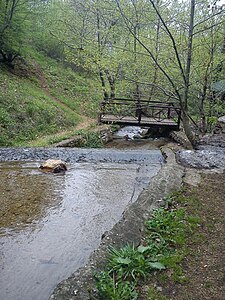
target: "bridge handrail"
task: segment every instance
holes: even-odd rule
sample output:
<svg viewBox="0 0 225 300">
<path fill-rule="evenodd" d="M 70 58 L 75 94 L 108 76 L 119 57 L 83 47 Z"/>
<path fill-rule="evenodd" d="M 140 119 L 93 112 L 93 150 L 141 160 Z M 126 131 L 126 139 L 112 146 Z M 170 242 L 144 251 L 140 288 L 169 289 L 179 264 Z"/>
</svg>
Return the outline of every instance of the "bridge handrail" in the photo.
<svg viewBox="0 0 225 300">
<path fill-rule="evenodd" d="M 126 98 L 114 97 L 116 98 L 111 98 L 104 100 L 103 101 L 103 102 L 107 102 L 108 103 L 115 100 L 124 100 L 133 102 L 138 101 L 146 102 L 159 103 L 174 103 L 172 102 L 162 102 L 161 100 L 157 100 L 141 99 L 130 98 Z"/>
<path fill-rule="evenodd" d="M 132 102 L 137 103 L 142 102 L 153 103 L 157 103 L 161 104 L 170 105 L 174 106 L 174 102 L 163 102 L 159 100 L 155 100 L 141 99 L 124 98 L 119 98 L 115 97 L 117 98 L 112 98 L 105 100 L 102 101 L 102 103 L 114 103 L 115 100 L 124 101 Z"/>
<path fill-rule="evenodd" d="M 143 106 L 141 102 L 137 102 L 139 103 L 134 103 L 131 107 L 131 108 L 134 107 L 134 109 L 137 109 L 138 107 L 143 109 L 144 108 L 163 108 L 161 109 L 165 108 L 168 109 L 168 108 L 176 110 L 178 110 L 179 112 L 180 108 L 170 104 L 169 106 L 169 104 L 167 105 L 161 102 L 160 105 L 152 105 L 154 104 Z M 104 100 L 101 104 L 102 107 L 109 106 L 118 105 L 122 105 L 126 106 L 130 105 L 130 103 L 122 102 L 123 103 L 119 102 L 104 102 Z M 158 101 L 157 103 L 159 103 Z"/>
<path fill-rule="evenodd" d="M 119 98 L 106 99 L 100 103 L 101 107 L 101 111 L 99 117 L 100 123 L 103 116 L 108 115 L 113 115 L 117 118 L 122 119 L 127 116 L 131 115 L 136 118 L 140 125 L 143 117 L 149 117 L 159 121 L 167 119 L 173 119 L 177 124 L 179 129 L 181 118 L 181 109 L 172 102 L 164 102 L 156 100 L 155 101 L 151 100 L 141 99 Z"/>
</svg>

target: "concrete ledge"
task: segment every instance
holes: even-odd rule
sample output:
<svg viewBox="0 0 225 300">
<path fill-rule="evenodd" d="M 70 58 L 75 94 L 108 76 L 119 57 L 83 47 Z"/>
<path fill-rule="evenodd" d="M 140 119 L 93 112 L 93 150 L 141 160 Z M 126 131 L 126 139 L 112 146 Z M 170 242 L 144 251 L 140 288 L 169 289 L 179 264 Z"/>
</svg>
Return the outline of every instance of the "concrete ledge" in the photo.
<svg viewBox="0 0 225 300">
<path fill-rule="evenodd" d="M 109 246 L 120 247 L 129 243 L 137 245 L 140 243 L 144 227 L 144 221 L 149 218 L 150 218 L 153 210 L 164 204 L 164 200 L 167 195 L 180 188 L 182 184 L 182 179 L 184 175 L 184 168 L 176 163 L 175 156 L 172 150 L 163 147 L 162 151 L 167 163 L 163 165 L 160 171 L 152 180 L 147 189 L 142 192 L 137 201 L 130 206 L 124 213 L 121 221 L 115 225 L 111 231 L 104 234 L 100 247 L 92 254 L 87 265 L 78 270 L 67 279 L 62 282 L 58 285 L 49 299 L 53 300 L 89 300 L 89 291 L 93 291 L 94 287 L 93 272 L 97 270 L 101 270 L 104 266 Z"/>
</svg>

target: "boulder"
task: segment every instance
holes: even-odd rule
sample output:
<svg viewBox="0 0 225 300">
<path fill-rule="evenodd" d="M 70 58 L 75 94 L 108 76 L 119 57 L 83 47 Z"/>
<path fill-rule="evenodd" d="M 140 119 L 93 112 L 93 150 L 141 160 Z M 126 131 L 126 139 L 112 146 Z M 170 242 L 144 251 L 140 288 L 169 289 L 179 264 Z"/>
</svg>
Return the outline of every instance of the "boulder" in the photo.
<svg viewBox="0 0 225 300">
<path fill-rule="evenodd" d="M 196 148 L 199 149 L 208 149 L 214 147 L 216 147 L 225 148 L 225 134 L 209 134 L 204 136 L 200 139 Z"/>
<path fill-rule="evenodd" d="M 59 173 L 63 173 L 67 170 L 66 163 L 60 160 L 48 159 L 48 160 L 41 164 L 41 166 L 39 167 L 42 171 L 46 172 Z"/>
<path fill-rule="evenodd" d="M 213 131 L 214 134 L 224 134 L 225 132 L 225 116 L 221 116 L 220 119 L 219 117 L 216 125 Z"/>
</svg>

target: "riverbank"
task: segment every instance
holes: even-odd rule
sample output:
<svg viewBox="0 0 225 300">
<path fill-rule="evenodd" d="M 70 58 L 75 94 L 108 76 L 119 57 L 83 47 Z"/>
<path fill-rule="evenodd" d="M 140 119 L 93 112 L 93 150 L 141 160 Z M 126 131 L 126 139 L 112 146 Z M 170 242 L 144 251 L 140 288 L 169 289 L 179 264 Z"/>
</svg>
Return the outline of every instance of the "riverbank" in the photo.
<svg viewBox="0 0 225 300">
<path fill-rule="evenodd" d="M 178 254 L 176 258 L 179 263 L 179 268 L 176 267 L 176 260 L 171 261 L 171 268 L 160 273 L 156 273 L 143 283 L 139 300 L 154 300 L 158 299 L 163 300 L 223 300 L 225 292 L 224 277 L 225 266 L 224 259 L 225 252 L 224 251 L 225 238 L 224 234 L 225 228 L 224 216 L 225 206 L 225 173 L 221 170 L 198 171 L 191 169 L 186 169 L 186 182 L 182 190 L 174 199 L 179 207 L 183 207 L 190 218 L 192 222 L 196 222 L 197 228 L 193 230 L 192 234 L 189 234 L 185 247 L 176 249 Z"/>
<path fill-rule="evenodd" d="M 110 244 L 117 248 L 128 244 L 139 245 L 143 231 L 143 223 L 150 217 L 152 210 L 163 205 L 165 196 L 178 189 L 183 185 L 184 188 L 181 193 L 182 199 L 186 199 L 182 205 L 187 209 L 187 213 L 191 215 L 195 215 L 197 220 L 200 220 L 196 231 L 194 235 L 189 237 L 188 242 L 185 248 L 185 255 L 180 265 L 181 275 L 185 280 L 176 280 L 172 268 L 165 271 L 157 275 L 156 273 L 140 287 L 140 300 L 150 300 L 163 299 L 184 300 L 188 299 L 199 300 L 223 300 L 224 291 L 224 272 L 223 251 L 224 237 L 222 237 L 224 230 L 224 220 L 223 215 L 225 199 L 225 175 L 222 169 L 204 170 L 200 170 L 182 167 L 176 163 L 173 152 L 167 148 L 163 152 L 167 160 L 166 164 L 157 175 L 147 189 L 140 196 L 136 203 L 131 206 L 124 214 L 123 220 L 117 224 L 113 230 L 105 234 L 100 247 L 92 256 L 88 264 L 57 286 L 50 299 L 58 300 L 73 299 L 84 300 L 89 299 L 89 291 L 95 288 L 94 281 L 92 276 L 94 271 L 104 268 L 107 252 Z"/>
<path fill-rule="evenodd" d="M 144 221 L 150 218 L 153 209 L 164 205 L 164 200 L 167 195 L 180 188 L 182 182 L 182 178 L 184 174 L 184 168 L 176 163 L 173 151 L 169 149 L 164 149 L 163 153 L 166 156 L 167 162 L 152 180 L 148 187 L 142 192 L 137 201 L 130 206 L 123 214 L 123 219 L 118 223 L 114 227 L 111 231 L 104 234 L 100 247 L 91 256 L 89 262 L 85 267 L 80 269 L 63 282 L 59 284 L 50 298 L 56 300 L 74 299 L 83 300 L 89 299 L 89 294 L 90 290 L 95 288 L 95 283 L 93 277 L 93 272 L 102 268 L 105 263 L 109 246 L 121 247 L 129 243 L 130 244 L 138 245 L 144 230 Z"/>
</svg>

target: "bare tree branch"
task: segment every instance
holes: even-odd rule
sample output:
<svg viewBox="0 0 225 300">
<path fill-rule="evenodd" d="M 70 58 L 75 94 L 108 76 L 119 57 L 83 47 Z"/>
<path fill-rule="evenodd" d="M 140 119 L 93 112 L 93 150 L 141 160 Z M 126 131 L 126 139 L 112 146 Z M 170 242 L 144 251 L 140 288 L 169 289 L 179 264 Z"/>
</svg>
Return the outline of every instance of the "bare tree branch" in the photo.
<svg viewBox="0 0 225 300">
<path fill-rule="evenodd" d="M 176 42 L 173 36 L 164 20 L 161 15 L 153 0 L 149 0 L 151 3 L 155 11 L 162 23 L 164 27 L 172 42 L 176 57 L 179 67 L 180 70 L 183 78 L 184 82 L 186 82 L 186 77 L 184 73 L 184 71 L 180 58 L 177 47 Z"/>
<path fill-rule="evenodd" d="M 216 16 L 221 15 L 219 14 L 225 13 L 225 9 L 223 9 L 218 12 L 213 14 L 207 18 L 206 18 L 203 20 L 195 24 L 194 27 L 195 28 L 200 25 L 215 17 Z"/>
<path fill-rule="evenodd" d="M 218 26 L 224 23 L 225 23 L 225 19 L 220 22 L 214 24 L 210 26 L 206 27 L 201 30 L 194 32 L 193 31 L 193 36 L 206 31 Z"/>
<path fill-rule="evenodd" d="M 181 96 L 175 84 L 169 75 L 165 70 L 159 63 L 156 59 L 151 50 L 136 36 L 135 35 L 133 31 L 129 25 L 130 21 L 126 16 L 122 10 L 122 9 L 118 0 L 115 0 L 118 8 L 125 22 L 125 24 L 128 30 L 131 34 L 139 43 L 149 54 L 151 58 L 160 70 L 168 80 L 172 86 L 181 104 L 182 100 Z"/>
</svg>

